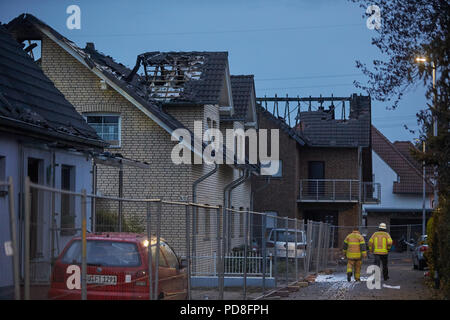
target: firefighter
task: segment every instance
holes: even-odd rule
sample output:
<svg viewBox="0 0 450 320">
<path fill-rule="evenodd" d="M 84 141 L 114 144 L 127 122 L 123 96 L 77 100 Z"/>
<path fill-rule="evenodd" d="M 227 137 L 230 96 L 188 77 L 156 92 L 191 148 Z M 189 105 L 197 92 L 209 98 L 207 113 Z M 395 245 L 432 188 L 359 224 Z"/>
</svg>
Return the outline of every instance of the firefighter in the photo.
<svg viewBox="0 0 450 320">
<path fill-rule="evenodd" d="M 362 258 L 367 258 L 366 246 L 365 241 L 363 237 L 356 226 L 351 233 L 347 235 L 344 241 L 344 247 L 343 251 L 348 260 L 347 265 L 347 279 L 350 283 L 353 271 L 354 271 L 354 275 L 355 281 L 360 281 L 360 275 L 362 262 Z"/>
<path fill-rule="evenodd" d="M 380 223 L 378 231 L 373 234 L 369 240 L 368 244 L 370 253 L 371 251 L 374 255 L 374 264 L 380 267 L 380 263 L 381 261 L 383 272 L 383 277 L 386 282 L 389 278 L 388 273 L 388 253 L 390 250 L 393 242 L 391 237 L 388 232 L 386 232 L 386 223 Z"/>
</svg>

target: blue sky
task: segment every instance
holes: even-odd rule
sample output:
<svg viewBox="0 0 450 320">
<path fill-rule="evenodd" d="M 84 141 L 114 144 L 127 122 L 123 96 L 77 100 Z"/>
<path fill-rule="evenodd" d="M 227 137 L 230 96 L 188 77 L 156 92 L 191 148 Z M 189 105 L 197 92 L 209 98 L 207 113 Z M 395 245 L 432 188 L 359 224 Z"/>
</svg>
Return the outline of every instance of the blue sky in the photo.
<svg viewBox="0 0 450 320">
<path fill-rule="evenodd" d="M 230 70 L 232 74 L 254 74 L 257 96 L 271 96 L 276 93 L 280 96 L 314 96 L 323 95 L 348 96 L 352 93 L 365 93 L 353 86 L 353 80 L 366 81 L 364 77 L 354 64 L 357 59 L 368 63 L 380 57 L 379 52 L 371 43 L 371 37 L 376 35 L 376 31 L 367 29 L 363 8 L 346 0 L 220 0 L 191 0 L 81 1 L 49 0 L 31 1 L 16 0 L 0 2 L 0 21 L 5 24 L 21 13 L 31 13 L 83 48 L 86 42 L 94 42 L 97 49 L 130 67 L 134 66 L 138 54 L 149 51 L 229 51 Z M 426 106 L 425 90 L 421 84 L 406 92 L 397 110 L 386 110 L 387 104 L 372 100 L 372 123 L 391 140 L 412 140 L 416 137 L 403 128 L 404 123 L 412 129 L 418 129 L 415 114 Z M 69 30 L 66 26 L 66 8 L 73 3 L 81 8 L 81 30 Z"/>
</svg>

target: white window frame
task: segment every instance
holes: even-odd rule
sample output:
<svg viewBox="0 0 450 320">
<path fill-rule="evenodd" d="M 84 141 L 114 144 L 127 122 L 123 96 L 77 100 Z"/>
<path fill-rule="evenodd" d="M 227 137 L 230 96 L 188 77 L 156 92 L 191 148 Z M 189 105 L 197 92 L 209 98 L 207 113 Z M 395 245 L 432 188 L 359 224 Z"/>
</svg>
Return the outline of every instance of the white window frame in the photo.
<svg viewBox="0 0 450 320">
<path fill-rule="evenodd" d="M 86 122 L 87 122 L 87 117 L 90 116 L 117 116 L 118 118 L 118 138 L 119 144 L 117 145 L 111 145 L 106 148 L 121 148 L 121 122 L 122 118 L 121 114 L 117 113 L 106 113 L 108 112 L 102 113 L 95 113 L 85 112 L 84 114 L 83 112 L 83 116 Z"/>
</svg>

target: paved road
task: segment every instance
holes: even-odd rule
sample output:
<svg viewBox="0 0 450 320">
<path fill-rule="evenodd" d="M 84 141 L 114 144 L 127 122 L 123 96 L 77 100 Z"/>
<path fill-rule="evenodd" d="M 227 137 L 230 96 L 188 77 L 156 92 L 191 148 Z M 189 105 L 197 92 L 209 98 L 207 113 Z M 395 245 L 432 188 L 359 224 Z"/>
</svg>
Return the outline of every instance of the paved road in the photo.
<svg viewBox="0 0 450 320">
<path fill-rule="evenodd" d="M 410 259 L 392 259 L 389 264 L 389 274 L 390 278 L 387 282 L 383 281 L 381 289 L 368 289 L 366 280 L 369 275 L 366 273 L 367 267 L 371 264 L 372 260 L 367 261 L 363 264 L 361 276 L 361 282 L 347 282 L 345 266 L 342 265 L 335 268 L 335 272 L 330 275 L 319 275 L 314 283 L 309 286 L 291 294 L 287 297 L 282 299 L 297 300 L 378 300 L 417 300 L 432 299 L 432 292 L 424 283 L 424 271 L 413 270 Z"/>
</svg>

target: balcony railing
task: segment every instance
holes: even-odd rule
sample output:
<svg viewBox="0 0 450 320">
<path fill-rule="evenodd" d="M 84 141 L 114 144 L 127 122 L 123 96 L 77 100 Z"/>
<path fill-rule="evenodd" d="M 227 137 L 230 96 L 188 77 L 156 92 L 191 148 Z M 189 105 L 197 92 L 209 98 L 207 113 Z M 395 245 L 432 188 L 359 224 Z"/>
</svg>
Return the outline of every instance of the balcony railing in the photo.
<svg viewBox="0 0 450 320">
<path fill-rule="evenodd" d="M 381 187 L 379 183 L 366 182 L 360 183 L 360 180 L 340 179 L 302 179 L 300 182 L 299 202 L 347 202 L 378 203 L 380 200 L 380 191 Z"/>
</svg>

